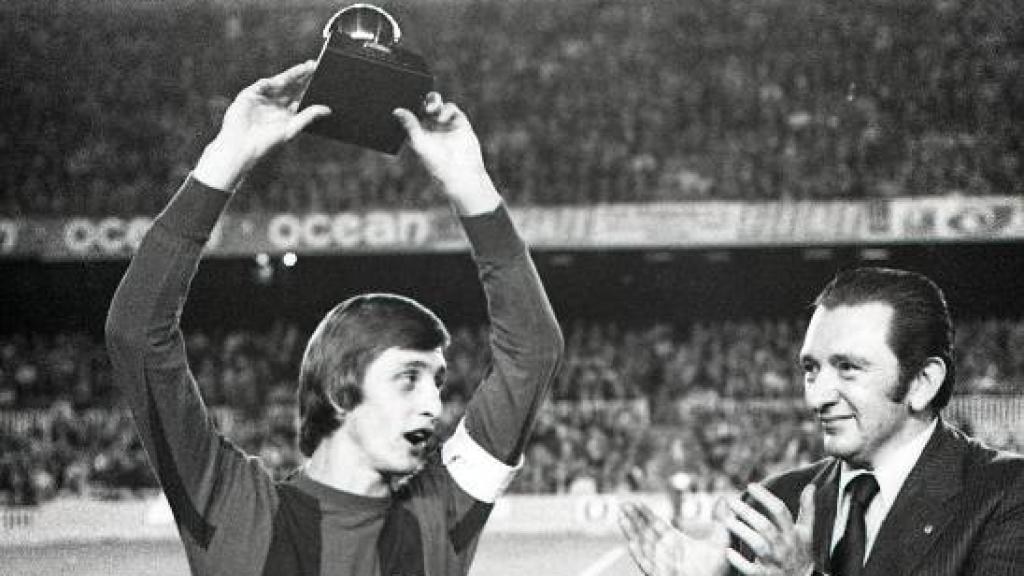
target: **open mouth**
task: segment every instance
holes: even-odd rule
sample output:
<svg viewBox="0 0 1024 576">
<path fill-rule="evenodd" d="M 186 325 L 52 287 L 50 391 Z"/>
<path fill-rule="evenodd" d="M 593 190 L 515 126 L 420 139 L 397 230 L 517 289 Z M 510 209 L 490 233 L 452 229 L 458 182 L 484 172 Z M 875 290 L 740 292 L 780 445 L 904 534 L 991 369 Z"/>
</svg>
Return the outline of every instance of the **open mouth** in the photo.
<svg viewBox="0 0 1024 576">
<path fill-rule="evenodd" d="M 420 448 L 424 448 L 433 436 L 434 434 L 430 428 L 419 428 L 404 433 L 403 436 L 413 447 Z"/>
</svg>

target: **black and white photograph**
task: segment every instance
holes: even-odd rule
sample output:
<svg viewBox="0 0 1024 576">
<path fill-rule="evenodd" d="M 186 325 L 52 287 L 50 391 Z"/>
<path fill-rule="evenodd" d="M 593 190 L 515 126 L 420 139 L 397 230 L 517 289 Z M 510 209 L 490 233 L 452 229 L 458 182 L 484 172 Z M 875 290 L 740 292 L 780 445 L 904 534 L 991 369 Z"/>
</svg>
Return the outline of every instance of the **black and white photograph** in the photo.
<svg viewBox="0 0 1024 576">
<path fill-rule="evenodd" d="M 1024 576 L 1024 4 L 1016 0 L 6 0 L 0 3 L 0 576 Z"/>
</svg>

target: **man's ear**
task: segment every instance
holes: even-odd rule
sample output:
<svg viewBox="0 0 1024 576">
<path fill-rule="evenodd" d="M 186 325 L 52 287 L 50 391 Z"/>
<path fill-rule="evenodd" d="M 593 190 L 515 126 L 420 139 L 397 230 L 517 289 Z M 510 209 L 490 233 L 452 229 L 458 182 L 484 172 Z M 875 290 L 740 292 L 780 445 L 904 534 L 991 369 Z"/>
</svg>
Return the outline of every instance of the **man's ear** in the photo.
<svg viewBox="0 0 1024 576">
<path fill-rule="evenodd" d="M 922 412 L 928 409 L 932 401 L 938 393 L 946 377 L 947 369 L 945 362 L 939 357 L 929 357 L 911 382 L 906 398 L 912 411 L 917 412 Z"/>
</svg>

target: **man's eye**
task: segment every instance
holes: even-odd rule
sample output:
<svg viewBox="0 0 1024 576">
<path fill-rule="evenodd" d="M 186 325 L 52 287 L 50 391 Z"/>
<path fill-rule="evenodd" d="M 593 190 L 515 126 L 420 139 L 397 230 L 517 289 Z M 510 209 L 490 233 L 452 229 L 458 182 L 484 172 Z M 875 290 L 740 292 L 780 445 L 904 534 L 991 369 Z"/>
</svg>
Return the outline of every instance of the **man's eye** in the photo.
<svg viewBox="0 0 1024 576">
<path fill-rule="evenodd" d="M 414 388 L 419 378 L 418 372 L 412 371 L 401 373 L 398 379 L 406 390 Z"/>
<path fill-rule="evenodd" d="M 850 362 L 840 362 L 835 366 L 839 372 L 848 374 L 856 371 L 858 367 L 854 364 Z"/>
</svg>

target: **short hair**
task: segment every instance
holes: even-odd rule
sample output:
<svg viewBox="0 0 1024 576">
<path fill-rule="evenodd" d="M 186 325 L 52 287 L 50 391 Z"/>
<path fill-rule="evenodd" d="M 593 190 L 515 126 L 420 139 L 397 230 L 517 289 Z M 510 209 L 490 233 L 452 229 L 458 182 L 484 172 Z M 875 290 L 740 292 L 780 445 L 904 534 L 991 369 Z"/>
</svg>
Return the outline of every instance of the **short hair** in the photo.
<svg viewBox="0 0 1024 576">
<path fill-rule="evenodd" d="M 849 306 L 878 302 L 892 306 L 894 313 L 887 337 L 887 342 L 897 358 L 899 370 L 899 397 L 905 396 L 911 381 L 920 371 L 929 357 L 939 357 L 946 364 L 946 376 L 931 404 L 936 414 L 948 404 L 954 387 L 955 377 L 954 329 L 947 303 L 942 291 L 932 280 L 920 273 L 881 267 L 863 267 L 839 272 L 817 297 L 813 305 L 831 309 L 840 306 Z"/>
<path fill-rule="evenodd" d="M 367 367 L 386 350 L 393 347 L 425 351 L 448 347 L 450 335 L 442 322 L 433 312 L 410 298 L 392 294 L 373 293 L 352 297 L 333 308 L 321 321 L 309 339 L 301 364 L 297 391 L 300 421 L 299 430 L 299 449 L 306 457 L 311 456 L 323 439 L 331 434 L 343 424 L 346 412 L 358 405 L 362 398 L 362 385 Z"/>
</svg>

